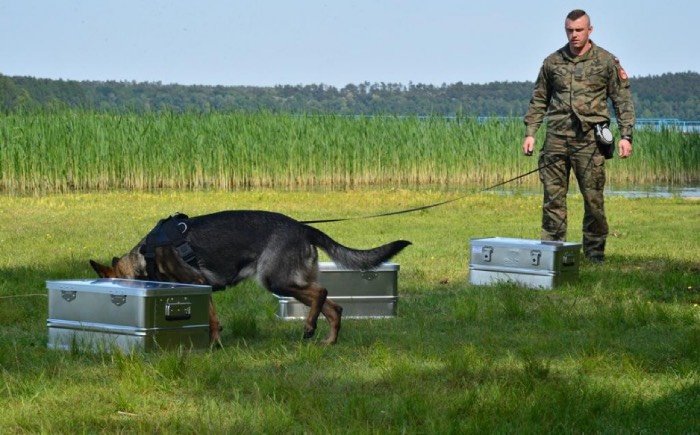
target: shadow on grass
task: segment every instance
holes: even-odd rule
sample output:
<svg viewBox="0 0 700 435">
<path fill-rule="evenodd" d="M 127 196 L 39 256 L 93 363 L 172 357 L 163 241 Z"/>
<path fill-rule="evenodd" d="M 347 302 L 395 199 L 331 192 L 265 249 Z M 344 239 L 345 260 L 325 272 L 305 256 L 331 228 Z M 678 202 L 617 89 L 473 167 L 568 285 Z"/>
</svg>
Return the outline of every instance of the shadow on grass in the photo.
<svg viewBox="0 0 700 435">
<path fill-rule="evenodd" d="M 611 291 L 621 288 L 643 292 L 649 299 L 661 302 L 679 302 L 700 303 L 700 262 L 684 261 L 668 258 L 640 257 L 633 257 L 617 255 L 611 255 L 604 266 L 584 264 L 581 273 L 581 281 L 585 284 L 591 281 Z"/>
<path fill-rule="evenodd" d="M 485 287 L 470 286 L 467 282 L 428 287 L 422 282 L 400 282 L 399 318 L 392 323 L 408 330 L 416 330 L 411 324 L 419 325 L 421 335 L 443 331 L 448 337 L 461 328 L 483 325 L 506 331 L 523 323 L 543 329 L 570 331 L 584 330 L 590 327 L 611 329 L 617 331 L 663 323 L 689 325 L 697 321 L 692 311 L 678 312 L 677 308 L 700 303 L 700 264 L 661 258 L 610 256 L 607 263 L 601 266 L 584 263 L 581 267 L 579 283 L 551 291 L 537 291 L 522 289 L 508 284 Z M 11 296 L 0 300 L 0 325 L 44 321 L 47 300 L 23 295 L 46 294 L 45 280 L 97 277 L 88 264 L 88 259 L 81 261 L 70 259 L 49 264 L 16 268 L 0 268 L 0 297 Z M 235 288 L 215 293 L 215 299 L 225 324 L 229 316 L 238 317 L 227 334 L 230 338 L 238 329 L 246 339 L 256 339 L 260 313 L 264 313 L 260 322 L 274 319 L 275 304 L 268 292 L 250 281 Z"/>
<path fill-rule="evenodd" d="M 300 342 L 301 321 L 283 322 L 274 317 L 275 301 L 266 291 L 251 282 L 215 295 L 224 327 L 224 351 L 183 355 L 170 352 L 133 357 L 139 364 L 122 364 L 117 359 L 83 354 L 68 355 L 45 350 L 46 299 L 21 298 L 0 300 L 0 325 L 4 332 L 0 344 L 0 367 L 16 374 L 69 373 L 66 367 L 83 367 L 116 361 L 109 370 L 142 372 L 146 381 L 165 385 L 175 393 L 205 404 L 213 398 L 228 403 L 239 401 L 284 412 L 286 422 L 297 424 L 296 429 L 334 430 L 333 421 L 349 424 L 348 431 L 403 430 L 434 432 L 495 431 L 609 431 L 688 432 L 694 430 L 700 410 L 700 387 L 697 375 L 700 363 L 700 328 L 698 324 L 698 264 L 665 259 L 611 256 L 605 266 L 582 265 L 580 283 L 550 291 L 525 290 L 508 284 L 479 288 L 466 283 L 429 286 L 422 282 L 400 282 L 399 317 L 386 320 L 345 320 L 339 344 L 331 349 Z M 45 292 L 45 280 L 94 277 L 86 262 L 60 261 L 53 265 L 0 270 L 0 296 Z M 274 415 L 265 415 L 248 429 L 261 430 L 279 428 Z M 653 384 L 653 400 L 645 397 L 643 384 Z M 197 423 L 179 423 L 183 428 L 198 429 Z M 322 336 L 328 329 L 321 320 L 318 335 Z M 619 385 L 612 380 L 620 376 L 627 379 Z M 660 386 L 661 378 L 670 378 L 672 382 Z M 149 428 L 148 421 L 138 428 Z"/>
</svg>

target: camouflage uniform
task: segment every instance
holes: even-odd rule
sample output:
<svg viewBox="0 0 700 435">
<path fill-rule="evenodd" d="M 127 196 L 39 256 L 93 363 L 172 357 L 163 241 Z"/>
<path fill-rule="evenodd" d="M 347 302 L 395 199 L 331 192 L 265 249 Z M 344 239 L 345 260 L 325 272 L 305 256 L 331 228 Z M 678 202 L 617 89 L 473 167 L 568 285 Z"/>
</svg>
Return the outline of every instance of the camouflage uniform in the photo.
<svg viewBox="0 0 700 435">
<path fill-rule="evenodd" d="M 540 166 L 557 161 L 539 172 L 544 188 L 542 231 L 542 240 L 565 240 L 567 227 L 566 197 L 569 185 L 569 175 L 573 168 L 584 201 L 583 236 L 584 255 L 603 258 L 608 227 L 604 209 L 605 160 L 595 144 L 594 125 L 603 122 L 609 122 L 608 97 L 612 102 L 621 136 L 631 136 L 635 119 L 634 110 L 628 79 L 617 58 L 591 41 L 592 46 L 586 53 L 578 57 L 571 54 L 568 44 L 545 59 L 538 76 L 525 120 L 526 136 L 534 136 L 546 115 L 547 131 L 544 145 L 540 155 Z"/>
</svg>

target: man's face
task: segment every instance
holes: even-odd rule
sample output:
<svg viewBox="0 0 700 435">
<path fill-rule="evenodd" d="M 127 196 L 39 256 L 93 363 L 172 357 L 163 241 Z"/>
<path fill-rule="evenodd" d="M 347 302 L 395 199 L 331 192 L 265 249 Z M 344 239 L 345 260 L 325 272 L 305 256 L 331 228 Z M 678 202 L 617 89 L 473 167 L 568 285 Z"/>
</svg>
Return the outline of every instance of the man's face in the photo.
<svg viewBox="0 0 700 435">
<path fill-rule="evenodd" d="M 572 50 L 577 52 L 584 48 L 588 42 L 593 27 L 590 24 L 588 16 L 585 15 L 575 20 L 565 19 L 565 29 L 569 44 L 569 45 Z"/>
</svg>

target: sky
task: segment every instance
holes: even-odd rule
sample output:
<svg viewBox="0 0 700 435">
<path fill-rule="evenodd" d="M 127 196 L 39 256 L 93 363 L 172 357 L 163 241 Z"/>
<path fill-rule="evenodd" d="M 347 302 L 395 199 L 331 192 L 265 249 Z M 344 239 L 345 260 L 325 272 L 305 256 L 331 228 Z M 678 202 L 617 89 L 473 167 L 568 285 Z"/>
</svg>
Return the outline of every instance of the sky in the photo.
<svg viewBox="0 0 700 435">
<path fill-rule="evenodd" d="M 700 6 L 700 0 L 645 0 L 629 1 L 597 0 L 574 2 L 563 0 L 458 0 L 285 0 L 0 0 L 0 75 L 72 80 L 125 81 L 231 86 L 236 85 L 259 86 L 324 84 L 338 87 L 365 82 L 415 84 L 487 83 L 497 81 L 534 81 L 544 58 L 565 44 L 564 18 L 571 9 L 582 8 L 589 13 L 593 26 L 592 40 L 617 56 L 630 76 L 637 77 L 673 72 L 700 71 L 700 55 L 695 44 Z"/>
</svg>

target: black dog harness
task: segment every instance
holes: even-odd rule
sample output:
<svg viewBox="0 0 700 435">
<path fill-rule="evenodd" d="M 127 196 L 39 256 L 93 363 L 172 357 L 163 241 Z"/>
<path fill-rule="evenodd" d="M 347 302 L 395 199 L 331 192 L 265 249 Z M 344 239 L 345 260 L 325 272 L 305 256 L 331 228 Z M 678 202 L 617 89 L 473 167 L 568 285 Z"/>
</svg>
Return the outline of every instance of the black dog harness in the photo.
<svg viewBox="0 0 700 435">
<path fill-rule="evenodd" d="M 141 246 L 139 251 L 145 257 L 147 269 L 147 279 L 159 282 L 160 278 L 155 258 L 155 251 L 157 247 L 172 246 L 175 250 L 186 263 L 195 268 L 198 268 L 197 259 L 190 245 L 185 239 L 185 235 L 189 228 L 188 224 L 189 220 L 188 216 L 180 213 L 176 213 L 164 219 L 160 220 L 145 238 L 145 243 Z"/>
</svg>

